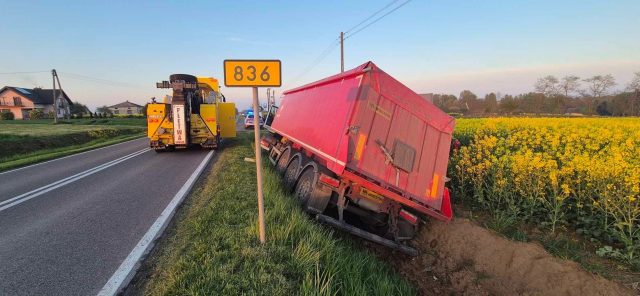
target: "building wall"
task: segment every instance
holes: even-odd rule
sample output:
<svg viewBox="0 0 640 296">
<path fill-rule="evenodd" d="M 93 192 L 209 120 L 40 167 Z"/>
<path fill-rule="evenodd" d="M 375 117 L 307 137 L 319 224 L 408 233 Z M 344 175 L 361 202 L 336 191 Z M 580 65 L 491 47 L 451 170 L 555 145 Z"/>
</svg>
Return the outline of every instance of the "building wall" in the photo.
<svg viewBox="0 0 640 296">
<path fill-rule="evenodd" d="M 109 110 L 115 115 L 140 115 L 142 111 L 142 107 L 122 107 L 114 108 L 110 107 Z M 131 111 L 131 113 L 128 113 L 128 111 Z"/>
<path fill-rule="evenodd" d="M 28 111 L 34 108 L 34 103 L 25 97 L 23 95 L 12 90 L 6 90 L 0 94 L 0 110 L 10 110 L 14 115 L 15 119 L 23 119 L 28 116 Z M 16 105 L 14 98 L 20 98 L 20 105 Z"/>
<path fill-rule="evenodd" d="M 7 112 L 4 110 L 8 110 L 14 114 L 15 119 L 28 119 L 28 114 L 30 110 L 37 109 L 42 109 L 43 113 L 47 116 L 49 112 L 53 112 L 54 108 L 53 104 L 47 104 L 43 105 L 39 104 L 35 104 L 30 100 L 21 94 L 12 90 L 6 90 L 0 94 L 0 112 Z M 14 103 L 14 97 L 20 98 L 20 105 L 16 106 Z M 64 110 L 59 110 L 58 118 L 64 118 Z M 70 112 L 69 108 L 65 108 L 67 114 Z"/>
</svg>

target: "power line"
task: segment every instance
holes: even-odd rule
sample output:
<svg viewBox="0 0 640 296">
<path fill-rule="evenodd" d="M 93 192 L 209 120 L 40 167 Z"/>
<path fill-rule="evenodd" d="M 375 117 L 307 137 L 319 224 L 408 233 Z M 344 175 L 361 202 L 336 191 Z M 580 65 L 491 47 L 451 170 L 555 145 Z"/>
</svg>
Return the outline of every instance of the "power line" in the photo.
<svg viewBox="0 0 640 296">
<path fill-rule="evenodd" d="M 27 74 L 44 73 L 48 73 L 51 71 L 23 71 L 19 72 L 0 72 L 0 75 L 10 75 Z"/>
<path fill-rule="evenodd" d="M 339 43 L 339 39 L 335 39 L 307 66 L 299 75 L 298 75 L 293 79 L 289 82 L 287 84 L 284 88 L 286 89 L 288 86 L 295 83 L 314 68 L 328 56 L 335 48 Z"/>
<path fill-rule="evenodd" d="M 371 22 L 366 25 L 365 26 L 350 34 L 344 38 L 345 40 L 355 35 L 360 32 L 379 21 L 390 14 L 394 12 L 405 5 L 411 1 L 412 0 L 408 0 L 397 6 L 388 12 L 384 14 L 378 18 Z"/>
<path fill-rule="evenodd" d="M 124 82 L 117 81 L 99 78 L 83 75 L 73 73 L 65 72 L 61 72 L 59 73 L 63 74 L 67 76 L 67 78 L 85 81 L 103 84 L 118 87 L 127 87 L 142 88 L 142 86 L 132 84 Z"/>
<path fill-rule="evenodd" d="M 369 20 L 395 3 L 400 0 L 393 0 L 385 6 L 374 13 L 365 19 L 360 22 L 356 25 L 344 32 L 347 34 L 353 30 Z"/>
</svg>

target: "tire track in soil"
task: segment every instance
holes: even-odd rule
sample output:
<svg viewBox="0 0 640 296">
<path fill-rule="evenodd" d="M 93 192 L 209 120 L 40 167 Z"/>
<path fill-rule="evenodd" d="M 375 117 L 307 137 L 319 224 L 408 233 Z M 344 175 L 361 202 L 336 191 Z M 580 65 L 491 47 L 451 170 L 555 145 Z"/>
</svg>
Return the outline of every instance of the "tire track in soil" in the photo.
<svg viewBox="0 0 640 296">
<path fill-rule="evenodd" d="M 464 218 L 457 218 L 448 223 L 432 222 L 425 224 L 411 244 L 422 253 L 416 257 L 411 257 L 367 241 L 364 245 L 390 264 L 398 272 L 412 283 L 420 295 L 432 295 L 436 294 L 455 295 L 637 295 L 639 291 L 634 291 L 617 283 L 583 270 L 578 263 L 558 258 L 550 254 L 540 244 L 511 241 Z"/>
</svg>

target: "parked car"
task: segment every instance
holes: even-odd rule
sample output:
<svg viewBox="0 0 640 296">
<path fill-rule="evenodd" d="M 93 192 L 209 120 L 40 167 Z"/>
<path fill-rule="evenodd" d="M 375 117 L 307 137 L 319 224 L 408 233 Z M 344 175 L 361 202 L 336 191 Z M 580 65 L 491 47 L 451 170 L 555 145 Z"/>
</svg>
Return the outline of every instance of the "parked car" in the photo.
<svg viewBox="0 0 640 296">
<path fill-rule="evenodd" d="M 254 125 L 254 114 L 250 113 L 252 114 L 248 114 L 245 119 L 244 122 L 245 129 L 248 129 L 253 127 Z M 261 128 L 264 124 L 264 121 L 262 117 L 263 116 L 259 116 L 259 125 Z"/>
</svg>

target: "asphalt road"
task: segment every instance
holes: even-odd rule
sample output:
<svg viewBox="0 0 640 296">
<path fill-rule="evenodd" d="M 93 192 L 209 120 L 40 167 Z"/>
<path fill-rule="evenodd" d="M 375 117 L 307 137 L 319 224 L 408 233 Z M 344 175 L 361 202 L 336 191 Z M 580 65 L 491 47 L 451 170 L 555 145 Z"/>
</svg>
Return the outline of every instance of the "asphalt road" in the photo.
<svg viewBox="0 0 640 296">
<path fill-rule="evenodd" d="M 205 158 L 208 152 L 204 150 L 192 150 L 158 154 L 147 148 L 147 139 L 140 139 L 0 174 L 0 295 L 95 295 L 103 287 L 198 166 Z"/>
</svg>

